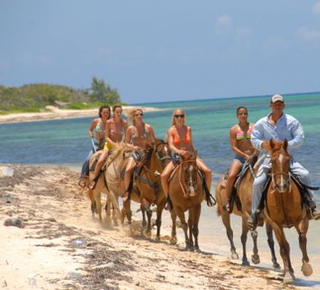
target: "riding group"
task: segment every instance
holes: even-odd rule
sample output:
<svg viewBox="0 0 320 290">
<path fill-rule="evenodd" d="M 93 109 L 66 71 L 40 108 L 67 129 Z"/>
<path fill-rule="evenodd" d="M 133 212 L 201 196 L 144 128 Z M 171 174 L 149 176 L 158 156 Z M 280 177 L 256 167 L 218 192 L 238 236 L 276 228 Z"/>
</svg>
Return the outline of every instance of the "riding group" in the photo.
<svg viewBox="0 0 320 290">
<path fill-rule="evenodd" d="M 187 249 L 199 250 L 198 239 L 198 226 L 201 210 L 201 204 L 205 199 L 208 206 L 213 206 L 217 201 L 217 210 L 226 228 L 231 247 L 232 258 L 238 258 L 233 241 L 233 234 L 230 224 L 230 214 L 234 213 L 242 217 L 243 266 L 249 264 L 246 254 L 246 246 L 247 234 L 250 229 L 254 244 L 252 263 L 260 263 L 256 241 L 257 237 L 256 226 L 265 224 L 274 267 L 279 268 L 274 252 L 273 231 L 275 232 L 284 266 L 284 283 L 291 283 L 295 278 L 289 255 L 290 248 L 282 229 L 294 226 L 299 236 L 299 242 L 302 253 L 302 273 L 307 276 L 313 274 L 307 253 L 306 236 L 310 219 L 320 219 L 320 213 L 316 207 L 313 191 L 318 188 L 312 186 L 307 170 L 292 157 L 292 150 L 301 146 L 304 140 L 304 133 L 300 122 L 292 116 L 284 113 L 285 104 L 283 96 L 277 94 L 271 97 L 269 106 L 272 112 L 254 124 L 248 121 L 248 109 L 242 106 L 235 111 L 239 122 L 230 128 L 230 143 L 235 156 L 227 173 L 222 176 L 215 189 L 216 201 L 210 193 L 212 176 L 210 168 L 198 157 L 192 141 L 192 128 L 186 124 L 186 115 L 183 109 L 176 109 L 172 116 L 172 125 L 167 131 L 165 140 L 156 139 L 152 126 L 143 121 L 143 109 L 134 107 L 127 114 L 130 124 L 122 118 L 123 108 L 116 104 L 112 109 L 112 117 L 110 107 L 106 105 L 99 107 L 99 117 L 92 121 L 88 133 L 92 143 L 92 148 L 82 168 L 79 185 L 88 189 L 93 215 L 96 211 L 102 220 L 101 193 L 107 193 L 107 203 L 106 208 L 108 215 L 111 209 L 120 213 L 118 199 L 122 197 L 121 222 L 126 217 L 131 224 L 131 201 L 139 202 L 143 218 L 142 223 L 146 228 L 147 234 L 151 232 L 152 205 L 156 205 L 157 218 L 155 222 L 157 229 L 157 239 L 160 239 L 160 231 L 163 208 L 169 209 L 172 221 L 171 243 L 176 243 L 176 216 L 180 219 Z M 185 217 L 185 211 L 189 211 L 188 222 Z"/>
</svg>

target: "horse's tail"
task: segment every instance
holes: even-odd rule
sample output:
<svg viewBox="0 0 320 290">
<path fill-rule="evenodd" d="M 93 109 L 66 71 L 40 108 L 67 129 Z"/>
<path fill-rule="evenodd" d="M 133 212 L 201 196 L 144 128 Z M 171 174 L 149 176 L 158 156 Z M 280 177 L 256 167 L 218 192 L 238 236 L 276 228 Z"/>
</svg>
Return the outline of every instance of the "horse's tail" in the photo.
<svg viewBox="0 0 320 290">
<path fill-rule="evenodd" d="M 205 196 L 206 201 L 208 206 L 211 207 L 215 205 L 216 205 L 216 201 L 215 199 L 210 192 L 205 181 L 205 179 L 202 172 L 200 171 L 202 170 L 199 170 L 201 174 L 203 187 L 204 188 Z"/>
</svg>

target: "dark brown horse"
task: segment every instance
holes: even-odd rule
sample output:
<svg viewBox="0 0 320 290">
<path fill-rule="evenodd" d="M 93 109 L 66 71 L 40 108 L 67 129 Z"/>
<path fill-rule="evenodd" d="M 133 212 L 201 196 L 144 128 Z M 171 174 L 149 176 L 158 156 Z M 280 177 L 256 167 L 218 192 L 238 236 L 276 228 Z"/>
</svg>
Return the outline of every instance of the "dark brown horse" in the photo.
<svg viewBox="0 0 320 290">
<path fill-rule="evenodd" d="M 287 151 L 288 141 L 275 141 L 271 139 L 269 142 L 269 146 L 268 151 L 270 151 L 271 157 L 271 182 L 268 188 L 265 203 L 264 215 L 266 219 L 272 226 L 276 236 L 280 249 L 280 253 L 283 260 L 284 268 L 284 272 L 283 283 L 291 283 L 295 278 L 290 259 L 290 246 L 286 239 L 283 228 L 289 228 L 294 226 L 299 236 L 299 243 L 302 254 L 302 265 L 301 270 L 305 276 L 310 276 L 313 271 L 311 266 L 309 263 L 309 258 L 307 254 L 307 234 L 309 223 L 305 210 L 302 204 L 302 197 L 296 184 L 291 178 L 289 170 L 291 157 Z"/>
<path fill-rule="evenodd" d="M 247 236 L 249 229 L 247 225 L 247 219 L 250 214 L 251 216 L 252 190 L 253 182 L 256 169 L 249 162 L 241 171 L 240 175 L 242 175 L 240 184 L 237 187 L 235 200 L 237 200 L 232 208 L 232 213 L 241 217 L 242 219 L 242 229 L 241 240 L 243 252 L 242 261 L 242 265 L 249 266 L 250 264 L 247 257 L 247 252 L 246 248 Z M 222 217 L 222 221 L 226 229 L 227 236 L 229 240 L 231 248 L 231 259 L 239 259 L 233 240 L 233 231 L 230 222 L 230 214 L 223 208 L 227 200 L 224 175 L 217 184 L 215 192 L 217 203 L 217 214 Z M 266 231 L 268 239 L 268 244 L 270 248 L 273 267 L 276 269 L 280 268 L 275 255 L 274 246 L 273 233 L 270 224 L 266 223 Z M 256 230 L 252 230 L 251 234 L 253 241 L 253 254 L 251 259 L 254 264 L 260 263 L 260 258 L 258 253 L 257 240 L 258 235 Z M 237 204 L 239 204 L 239 209 Z"/>
<path fill-rule="evenodd" d="M 143 215 L 143 226 L 147 226 L 146 232 L 150 235 L 152 226 L 151 221 L 152 214 L 151 205 L 155 204 L 157 207 L 157 216 L 156 220 L 157 232 L 156 237 L 160 240 L 160 231 L 162 220 L 162 213 L 166 202 L 166 198 L 162 189 L 160 176 L 167 162 L 170 161 L 168 145 L 160 139 L 156 139 L 156 143 L 148 145 L 145 151 L 142 152 L 142 159 L 141 164 L 138 164 L 138 170 L 134 172 L 133 183 L 130 194 L 130 199 L 129 199 L 123 203 L 122 216 L 122 223 L 126 215 L 131 224 L 131 208 L 130 201 L 132 200 L 142 205 L 140 207 Z M 147 222 L 145 218 L 145 212 L 147 216 Z"/>
<path fill-rule="evenodd" d="M 169 195 L 172 205 L 171 214 L 172 222 L 171 243 L 175 244 L 177 240 L 176 235 L 176 217 L 178 216 L 181 222 L 185 237 L 186 249 L 199 251 L 198 237 L 199 231 L 198 227 L 201 211 L 201 204 L 206 197 L 208 205 L 212 205 L 210 194 L 204 190 L 203 184 L 204 184 L 203 178 L 197 166 L 195 157 L 191 155 L 185 158 L 181 156 L 181 160 L 172 173 L 169 188 Z M 188 223 L 186 222 L 185 215 L 186 210 L 189 212 Z M 189 228 L 189 234 L 187 233 Z"/>
</svg>

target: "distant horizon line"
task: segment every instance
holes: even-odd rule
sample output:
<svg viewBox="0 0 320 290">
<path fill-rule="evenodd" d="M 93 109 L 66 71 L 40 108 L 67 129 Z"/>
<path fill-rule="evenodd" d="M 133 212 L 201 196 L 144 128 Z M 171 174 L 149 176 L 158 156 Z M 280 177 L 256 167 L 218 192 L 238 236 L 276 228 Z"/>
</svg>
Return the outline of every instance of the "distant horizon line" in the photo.
<svg viewBox="0 0 320 290">
<path fill-rule="evenodd" d="M 130 105 L 134 105 L 134 106 L 138 105 L 153 104 L 172 103 L 180 102 L 183 103 L 188 102 L 207 101 L 214 101 L 230 99 L 245 98 L 251 98 L 260 97 L 267 98 L 265 97 L 270 97 L 274 94 L 268 94 L 264 95 L 244 96 L 225 97 L 209 98 L 200 99 L 186 100 L 161 101 L 149 102 L 130 103 Z M 284 97 L 288 97 L 296 95 L 306 95 L 319 94 L 320 92 L 320 91 L 315 91 L 313 92 L 309 92 L 289 93 L 284 93 L 280 95 L 283 95 Z"/>
</svg>

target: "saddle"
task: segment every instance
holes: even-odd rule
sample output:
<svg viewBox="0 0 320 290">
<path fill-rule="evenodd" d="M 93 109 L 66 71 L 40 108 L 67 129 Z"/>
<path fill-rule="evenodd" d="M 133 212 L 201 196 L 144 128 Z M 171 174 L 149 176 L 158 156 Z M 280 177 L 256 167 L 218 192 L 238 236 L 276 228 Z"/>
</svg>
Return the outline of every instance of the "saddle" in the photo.
<svg viewBox="0 0 320 290">
<path fill-rule="evenodd" d="M 242 207 L 240 199 L 237 193 L 238 190 L 242 180 L 249 169 L 253 175 L 254 174 L 252 169 L 258 159 L 258 156 L 254 156 L 250 161 L 251 162 L 246 162 L 243 164 L 241 169 L 238 175 L 232 188 L 232 190 L 230 198 L 230 212 L 234 211 L 233 210 L 234 203 L 236 204 L 238 211 L 242 211 Z M 226 182 L 228 178 L 228 172 L 227 170 L 223 176 L 222 175 L 223 181 L 222 183 L 221 181 L 221 185 L 226 188 Z"/>
<path fill-rule="evenodd" d="M 301 206 L 305 205 L 307 209 L 314 209 L 316 206 L 315 202 L 312 198 L 311 194 L 309 190 L 318 190 L 319 188 L 320 187 L 315 187 L 309 186 L 305 184 L 300 180 L 298 176 L 294 174 L 290 171 L 292 180 L 297 186 L 299 190 L 301 197 Z M 271 181 L 271 177 L 269 174 L 263 189 L 263 193 L 261 201 L 259 207 L 260 211 L 263 210 L 264 206 L 264 200 L 266 199 L 267 191 Z"/>
<path fill-rule="evenodd" d="M 102 153 L 100 153 L 96 155 L 89 169 L 89 171 L 94 171 L 97 163 L 101 154 Z"/>
</svg>

